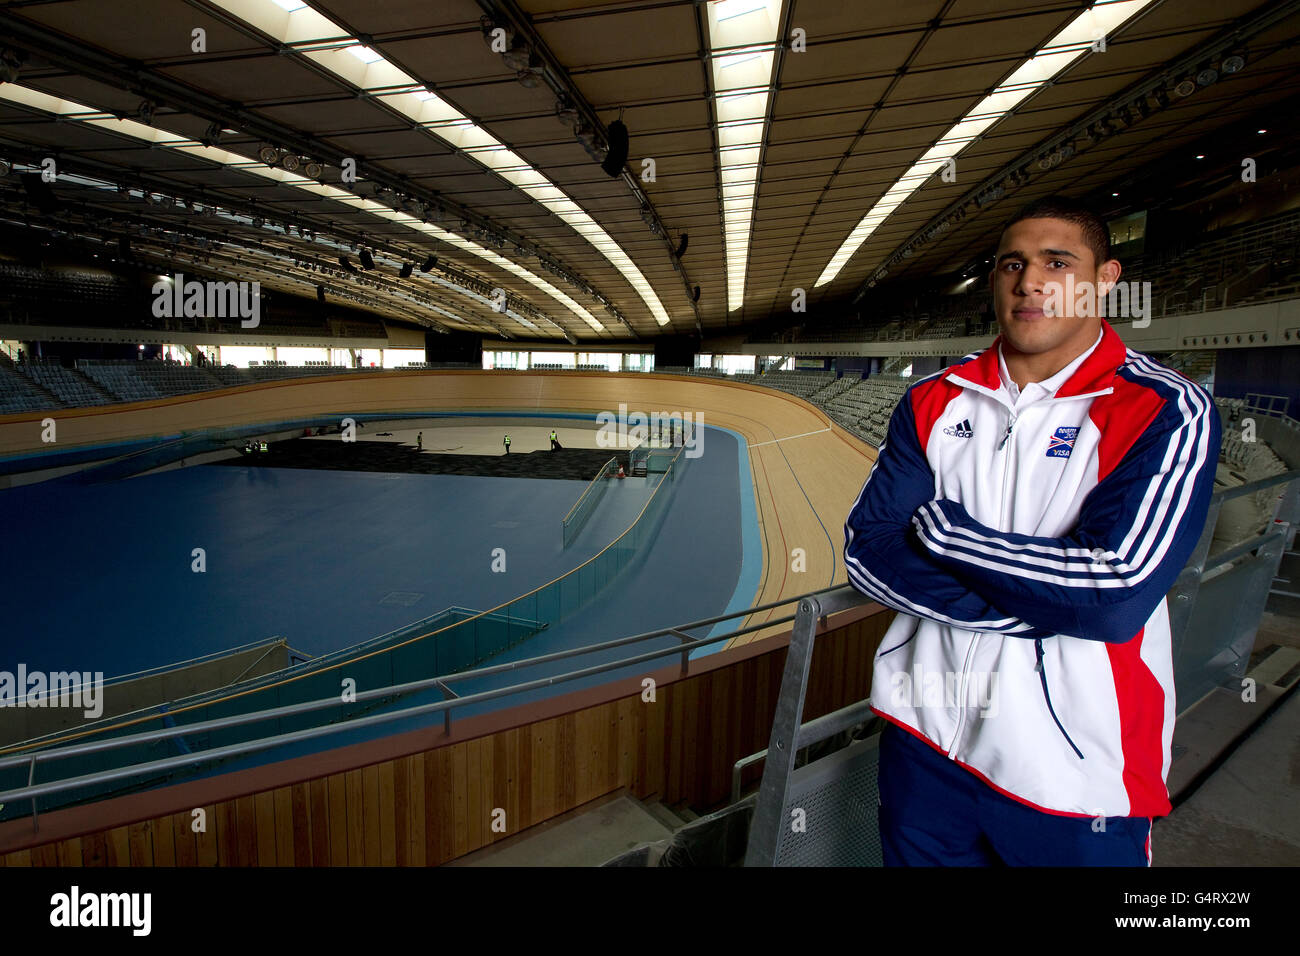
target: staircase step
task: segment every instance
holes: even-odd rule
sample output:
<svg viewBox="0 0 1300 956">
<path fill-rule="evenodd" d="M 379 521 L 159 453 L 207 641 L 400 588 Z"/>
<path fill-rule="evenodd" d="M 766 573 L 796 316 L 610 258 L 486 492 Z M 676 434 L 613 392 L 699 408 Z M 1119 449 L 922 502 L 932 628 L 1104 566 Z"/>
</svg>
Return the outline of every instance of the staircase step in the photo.
<svg viewBox="0 0 1300 956">
<path fill-rule="evenodd" d="M 681 803 L 672 809 L 682 820 L 688 823 L 699 819 L 699 815 L 693 812 L 685 803 Z"/>
<path fill-rule="evenodd" d="M 675 831 L 683 826 L 686 821 L 670 808 L 659 801 L 643 803 L 643 808 L 653 817 L 671 831 Z"/>
</svg>

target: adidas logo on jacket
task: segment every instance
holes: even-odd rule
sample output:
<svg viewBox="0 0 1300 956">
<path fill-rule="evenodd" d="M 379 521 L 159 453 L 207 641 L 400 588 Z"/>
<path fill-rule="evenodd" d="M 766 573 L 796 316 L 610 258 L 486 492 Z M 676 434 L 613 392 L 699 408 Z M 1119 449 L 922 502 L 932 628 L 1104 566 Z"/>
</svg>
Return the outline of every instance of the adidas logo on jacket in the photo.
<svg viewBox="0 0 1300 956">
<path fill-rule="evenodd" d="M 1105 321 L 1096 345 L 1052 379 L 1017 390 L 1000 372 L 999 342 L 910 387 L 895 410 L 875 464 L 846 522 L 845 561 L 856 588 L 900 612 L 883 638 L 874 664 L 872 706 L 877 713 L 931 744 L 1004 794 L 1044 812 L 1082 816 L 1163 816 L 1171 810 L 1166 787 L 1175 714 L 1171 637 L 1165 595 L 1195 547 L 1205 521 L 1220 445 L 1220 422 L 1209 394 L 1185 378 L 1126 346 Z M 909 685 L 933 678 L 947 685 L 934 695 Z M 980 700 L 991 688 L 997 700 Z"/>
</svg>

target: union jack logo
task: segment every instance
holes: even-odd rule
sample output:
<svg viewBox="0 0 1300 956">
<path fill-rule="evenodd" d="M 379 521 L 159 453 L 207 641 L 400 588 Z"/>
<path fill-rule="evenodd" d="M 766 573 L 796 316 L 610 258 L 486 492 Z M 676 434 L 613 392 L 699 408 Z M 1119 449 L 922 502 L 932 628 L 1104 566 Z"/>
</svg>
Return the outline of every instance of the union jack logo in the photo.
<svg viewBox="0 0 1300 956">
<path fill-rule="evenodd" d="M 1049 445 L 1046 453 L 1046 457 L 1053 457 L 1066 458 L 1070 457 L 1079 429 L 1079 427 L 1058 427 L 1049 441 Z"/>
</svg>

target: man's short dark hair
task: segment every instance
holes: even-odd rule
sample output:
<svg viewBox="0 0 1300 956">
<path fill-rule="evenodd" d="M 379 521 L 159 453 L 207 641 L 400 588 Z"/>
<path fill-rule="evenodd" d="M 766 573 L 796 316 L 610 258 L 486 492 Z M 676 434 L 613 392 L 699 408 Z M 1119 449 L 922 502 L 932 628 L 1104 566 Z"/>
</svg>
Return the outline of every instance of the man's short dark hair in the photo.
<svg viewBox="0 0 1300 956">
<path fill-rule="evenodd" d="M 1033 218 L 1050 218 L 1063 220 L 1080 226 L 1084 240 L 1095 256 L 1095 265 L 1098 266 L 1111 258 L 1109 235 L 1109 230 L 1103 219 L 1089 206 L 1079 201 L 1060 195 L 1052 195 L 1034 201 L 1026 205 L 1004 226 L 1003 231 L 1020 221 Z"/>
</svg>

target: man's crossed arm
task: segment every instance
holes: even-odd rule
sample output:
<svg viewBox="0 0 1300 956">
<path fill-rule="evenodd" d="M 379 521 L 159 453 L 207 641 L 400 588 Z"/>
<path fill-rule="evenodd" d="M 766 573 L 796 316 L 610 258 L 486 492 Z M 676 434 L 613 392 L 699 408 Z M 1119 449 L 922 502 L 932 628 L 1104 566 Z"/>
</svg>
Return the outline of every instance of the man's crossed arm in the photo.
<svg viewBox="0 0 1300 956">
<path fill-rule="evenodd" d="M 934 497 L 935 478 L 919 444 L 910 390 L 896 408 L 876 463 L 846 521 L 845 561 L 852 584 L 876 601 L 913 616 L 961 628 L 1027 638 L 1067 635 L 1106 642 L 1124 642 L 1135 636 L 1171 586 L 1198 541 L 1212 488 L 1220 441 L 1219 417 L 1202 390 L 1173 390 L 1160 412 L 1120 461 L 1084 500 L 1075 530 L 1059 539 L 1000 532 L 975 521 L 958 502 Z"/>
</svg>

